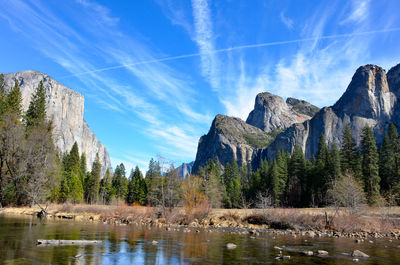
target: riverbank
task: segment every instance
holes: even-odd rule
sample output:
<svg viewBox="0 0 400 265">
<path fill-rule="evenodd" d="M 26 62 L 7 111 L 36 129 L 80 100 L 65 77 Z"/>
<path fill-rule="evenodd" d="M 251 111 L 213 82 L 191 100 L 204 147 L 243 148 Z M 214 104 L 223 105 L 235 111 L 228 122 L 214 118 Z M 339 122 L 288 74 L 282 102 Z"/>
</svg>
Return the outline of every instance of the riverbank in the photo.
<svg viewBox="0 0 400 265">
<path fill-rule="evenodd" d="M 217 228 L 247 233 L 255 236 L 263 232 L 268 232 L 280 234 L 288 234 L 293 236 L 318 237 L 344 237 L 355 238 L 361 240 L 369 238 L 381 238 L 386 237 L 400 239 L 400 207 L 380 208 L 365 208 L 360 210 L 355 214 L 346 209 L 341 209 L 337 212 L 331 208 L 312 208 L 290 209 L 282 208 L 260 209 L 194 209 L 190 211 L 180 208 L 162 211 L 158 208 L 135 206 L 129 206 L 122 204 L 117 206 L 95 205 L 51 204 L 47 206 L 48 218 L 70 219 L 75 221 L 98 222 L 119 225 L 137 224 L 155 226 L 169 230 L 179 227 L 183 227 L 189 231 L 194 231 L 198 228 L 212 229 Z M 0 209 L 0 214 L 21 215 L 35 215 L 41 210 L 38 206 L 31 207 L 9 207 Z"/>
</svg>

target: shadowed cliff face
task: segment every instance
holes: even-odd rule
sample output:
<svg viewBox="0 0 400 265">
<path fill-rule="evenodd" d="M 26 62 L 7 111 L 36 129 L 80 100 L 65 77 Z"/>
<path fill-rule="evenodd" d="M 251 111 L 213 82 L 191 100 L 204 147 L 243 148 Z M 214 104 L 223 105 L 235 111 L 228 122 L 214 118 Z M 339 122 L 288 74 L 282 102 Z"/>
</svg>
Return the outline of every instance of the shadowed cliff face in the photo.
<svg viewBox="0 0 400 265">
<path fill-rule="evenodd" d="M 278 151 L 282 149 L 291 153 L 295 146 L 300 146 L 305 151 L 306 157 L 310 159 L 317 152 L 319 136 L 323 133 L 327 139 L 328 145 L 334 143 L 341 145 L 342 136 L 346 125 L 350 125 L 356 144 L 360 143 L 362 129 L 367 125 L 373 127 L 375 136 L 378 144 L 380 144 L 387 129 L 390 122 L 394 122 L 398 126 L 398 117 L 400 112 L 396 111 L 397 107 L 397 98 L 395 88 L 399 83 L 399 69 L 396 69 L 387 77 L 384 69 L 374 65 L 368 65 L 358 68 L 351 81 L 346 91 L 338 101 L 331 107 L 326 107 L 320 110 L 312 119 L 301 124 L 295 124 L 276 137 L 275 141 L 267 148 L 259 152 L 255 162 L 256 164 L 265 157 L 270 159 L 274 157 Z M 388 79 L 392 80 L 388 83 Z"/>
<path fill-rule="evenodd" d="M 204 166 L 209 159 L 218 160 L 222 166 L 234 159 L 241 165 L 250 163 L 258 153 L 269 145 L 279 133 L 293 124 L 303 122 L 311 118 L 319 109 L 305 101 L 292 98 L 288 98 L 286 102 L 280 97 L 267 92 L 257 94 L 254 109 L 249 115 L 246 122 L 240 119 L 221 115 L 216 116 L 207 135 L 202 136 L 199 141 L 195 162 L 193 168 L 193 172 L 196 173 L 200 166 Z"/>
<path fill-rule="evenodd" d="M 44 86 L 46 93 L 46 105 L 47 117 L 53 121 L 53 137 L 55 144 L 62 153 L 70 150 L 75 141 L 77 142 L 80 152 L 84 152 L 87 157 L 87 165 L 89 170 L 98 152 L 102 167 L 102 176 L 108 168 L 111 168 L 111 162 L 107 150 L 90 129 L 83 117 L 84 113 L 84 98 L 81 94 L 66 87 L 54 80 L 48 76 L 38 72 L 32 71 L 24 71 L 22 72 L 5 74 L 5 88 L 7 92 L 14 86 L 16 79 L 20 84 L 24 111 L 26 111 L 30 103 L 31 97 L 40 81 L 43 81 Z"/>
<path fill-rule="evenodd" d="M 217 115 L 212 123 L 211 127 L 207 135 L 202 136 L 199 141 L 197 153 L 195 162 L 193 166 L 193 172 L 197 173 L 200 166 L 204 166 L 209 159 L 218 160 L 223 165 L 236 159 L 239 165 L 248 163 L 252 160 L 254 152 L 258 149 L 267 146 L 272 139 L 270 135 L 260 129 L 246 123 L 242 119 L 221 115 Z"/>
</svg>

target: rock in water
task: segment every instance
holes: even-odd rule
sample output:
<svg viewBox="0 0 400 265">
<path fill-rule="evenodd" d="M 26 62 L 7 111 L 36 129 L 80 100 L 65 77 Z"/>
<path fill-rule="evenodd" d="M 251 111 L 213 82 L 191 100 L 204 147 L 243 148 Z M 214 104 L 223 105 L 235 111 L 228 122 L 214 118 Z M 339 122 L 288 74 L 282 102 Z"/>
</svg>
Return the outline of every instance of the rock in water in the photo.
<svg viewBox="0 0 400 265">
<path fill-rule="evenodd" d="M 354 250 L 351 255 L 351 256 L 356 257 L 362 257 L 367 258 L 370 256 L 366 254 L 359 250 Z"/>
<path fill-rule="evenodd" d="M 20 84 L 22 98 L 23 108 L 26 112 L 32 96 L 40 81 L 42 81 L 46 92 L 46 107 L 47 117 L 53 121 L 53 137 L 55 145 L 63 152 L 70 151 L 75 141 L 78 143 L 79 151 L 86 154 L 87 162 L 87 168 L 90 169 L 98 152 L 102 166 L 102 176 L 108 168 L 111 168 L 111 162 L 107 151 L 103 144 L 98 140 L 96 136 L 91 130 L 86 122 L 83 118 L 84 112 L 84 97 L 79 93 L 68 88 L 46 75 L 35 71 L 21 71 L 23 72 L 4 74 L 5 82 L 5 89 L 8 93 L 13 87 L 17 79 Z"/>
<path fill-rule="evenodd" d="M 234 249 L 238 246 L 237 245 L 232 243 L 228 243 L 226 246 L 227 249 Z"/>
</svg>

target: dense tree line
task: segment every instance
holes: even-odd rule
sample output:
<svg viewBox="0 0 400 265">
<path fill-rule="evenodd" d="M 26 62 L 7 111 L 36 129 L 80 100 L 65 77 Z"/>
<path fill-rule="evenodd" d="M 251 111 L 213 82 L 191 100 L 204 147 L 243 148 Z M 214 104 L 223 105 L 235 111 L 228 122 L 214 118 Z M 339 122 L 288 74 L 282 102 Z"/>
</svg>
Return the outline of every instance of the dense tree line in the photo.
<svg viewBox="0 0 400 265">
<path fill-rule="evenodd" d="M 307 160 L 301 148 L 296 146 L 291 153 L 280 151 L 272 161 L 262 160 L 258 168 L 253 170 L 250 165 L 240 165 L 234 160 L 222 166 L 218 161 L 209 160 L 205 166 L 200 168 L 197 176 L 179 177 L 173 165 L 151 159 L 145 177 L 137 166 L 128 176 L 124 164 L 118 165 L 113 172 L 109 170 L 101 177 L 102 168 L 98 155 L 88 171 L 86 155 L 80 152 L 76 141 L 69 152 L 61 155 L 54 146 L 52 138 L 52 123 L 46 117 L 45 89 L 41 81 L 33 94 L 27 111 L 23 113 L 21 91 L 17 80 L 9 93 L 5 92 L 4 78 L 0 74 L 0 205 L 27 205 L 43 201 L 110 204 L 114 201 L 123 201 L 129 204 L 160 206 L 165 210 L 182 204 L 193 205 L 193 202 L 184 202 L 185 198 L 192 198 L 196 201 L 206 202 L 212 207 L 240 208 L 245 207 L 256 207 L 260 201 L 276 206 L 299 207 L 324 206 L 330 203 L 327 194 L 331 194 L 333 189 L 337 193 L 341 192 L 337 187 L 342 187 L 345 183 L 358 193 L 362 193 L 371 205 L 385 198 L 391 203 L 398 202 L 400 191 L 400 138 L 395 125 L 391 124 L 378 151 L 372 128 L 366 126 L 362 132 L 360 146 L 356 146 L 350 128 L 346 126 L 342 139 L 340 149 L 335 142 L 328 146 L 324 135 L 320 135 L 318 151 L 312 160 Z M 352 178 L 341 181 L 348 174 Z"/>
<path fill-rule="evenodd" d="M 239 167 L 235 161 L 226 164 L 224 172 L 221 176 L 224 194 L 223 205 L 228 208 L 245 207 L 249 205 L 256 206 L 260 196 L 269 197 L 272 205 L 278 206 L 297 207 L 325 206 L 330 203 L 328 194 L 334 182 L 341 179 L 345 175 L 351 175 L 363 191 L 367 200 L 370 205 L 381 202 L 384 197 L 391 203 L 398 202 L 400 191 L 400 139 L 395 125 L 391 123 L 379 152 L 377 147 L 372 128 L 367 126 L 362 131 L 360 147 L 356 147 L 350 128 L 346 126 L 343 136 L 341 149 L 334 143 L 328 147 L 325 135 L 321 135 L 319 140 L 318 151 L 311 161 L 306 159 L 301 147 L 295 147 L 291 154 L 280 151 L 273 161 L 262 160 L 257 171 L 252 172 L 246 165 Z"/>
</svg>

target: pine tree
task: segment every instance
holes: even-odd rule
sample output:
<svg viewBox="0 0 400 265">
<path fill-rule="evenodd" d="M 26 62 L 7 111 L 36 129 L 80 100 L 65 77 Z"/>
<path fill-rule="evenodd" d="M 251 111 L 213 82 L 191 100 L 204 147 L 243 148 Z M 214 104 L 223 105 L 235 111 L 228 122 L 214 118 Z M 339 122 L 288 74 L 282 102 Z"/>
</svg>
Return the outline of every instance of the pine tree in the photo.
<svg viewBox="0 0 400 265">
<path fill-rule="evenodd" d="M 225 169 L 223 175 L 223 181 L 225 186 L 226 192 L 225 204 L 227 208 L 238 208 L 240 207 L 241 199 L 241 192 L 240 175 L 239 168 L 235 159 L 234 161 L 233 159 L 232 164 L 228 163 L 225 165 Z"/>
<path fill-rule="evenodd" d="M 379 175 L 381 179 L 381 186 L 382 190 L 387 191 L 391 189 L 399 183 L 399 156 L 400 152 L 399 147 L 399 136 L 396 128 L 392 122 L 389 127 L 389 131 L 384 137 L 383 143 L 380 150 L 379 159 Z"/>
<path fill-rule="evenodd" d="M 143 176 L 138 166 L 137 165 L 134 172 L 132 168 L 132 170 L 129 179 L 128 189 L 127 196 L 126 200 L 128 204 L 137 203 L 143 204 L 144 200 L 143 196 L 145 195 L 145 186 L 142 184 L 144 183 Z"/>
<path fill-rule="evenodd" d="M 329 151 L 327 170 L 329 178 L 326 183 L 327 184 L 340 177 L 341 175 L 341 161 L 340 152 L 335 142 L 333 142 L 331 147 Z"/>
<path fill-rule="evenodd" d="M 379 185 L 380 181 L 379 172 L 378 173 L 379 168 L 378 166 L 379 160 L 377 151 L 376 142 L 372 129 L 367 126 L 363 129 L 362 134 L 361 148 L 362 154 L 362 170 L 364 186 L 365 191 L 367 195 L 367 199 L 369 204 L 373 204 L 378 199 L 380 190 L 380 186 Z"/>
<path fill-rule="evenodd" d="M 90 204 L 96 203 L 98 200 L 99 191 L 100 187 L 101 169 L 101 164 L 99 161 L 99 157 L 97 152 L 95 160 L 92 165 L 92 169 L 90 174 L 88 176 L 86 181 L 87 193 L 87 202 Z"/>
<path fill-rule="evenodd" d="M 201 167 L 199 170 L 201 176 L 203 180 L 202 183 L 203 187 L 202 188 L 212 208 L 216 208 L 221 206 L 221 202 L 225 195 L 225 190 L 221 178 L 221 174 L 219 165 L 210 158 L 204 168 Z"/>
<path fill-rule="evenodd" d="M 65 160 L 64 166 L 64 170 L 68 172 L 70 172 L 76 168 L 80 168 L 80 161 L 79 150 L 77 142 L 74 142 L 74 143 L 68 155 Z"/>
<path fill-rule="evenodd" d="M 112 180 L 113 193 L 117 199 L 123 199 L 126 197 L 127 191 L 128 180 L 126 178 L 126 172 L 125 167 L 123 163 L 122 163 L 116 167 Z"/>
<path fill-rule="evenodd" d="M 346 125 L 342 140 L 342 144 L 340 152 L 341 158 L 341 170 L 344 175 L 347 172 L 355 174 L 358 170 L 357 165 L 357 158 L 356 145 L 353 139 L 352 134 L 350 127 Z"/>
<path fill-rule="evenodd" d="M 103 178 L 101 179 L 100 184 L 100 190 L 99 192 L 100 200 L 102 200 L 103 204 L 110 204 L 110 203 L 112 199 L 112 188 L 110 171 L 108 168 Z"/>
<path fill-rule="evenodd" d="M 0 119 L 1 121 L 4 114 L 5 113 L 7 108 L 6 99 L 5 85 L 4 76 L 3 74 L 0 74 Z"/>
<path fill-rule="evenodd" d="M 8 94 L 6 98 L 6 100 L 7 110 L 12 113 L 17 115 L 18 118 L 21 117 L 22 113 L 22 97 L 18 80 L 17 79 L 13 88 Z"/>
<path fill-rule="evenodd" d="M 28 109 L 25 116 L 25 122 L 27 127 L 37 126 L 39 124 L 45 121 L 46 117 L 46 106 L 45 91 L 42 80 L 40 82 L 35 92 L 32 96 Z"/>
<path fill-rule="evenodd" d="M 80 158 L 79 165 L 79 174 L 82 185 L 84 185 L 85 178 L 87 173 L 87 163 L 86 156 L 83 152 Z M 86 187 L 83 188 L 86 189 Z"/>
<path fill-rule="evenodd" d="M 289 174 L 288 179 L 285 190 L 285 194 L 286 200 L 288 205 L 295 207 L 300 207 L 305 204 L 304 199 L 304 192 L 306 183 L 305 178 L 306 162 L 304 154 L 300 146 L 296 146 L 292 154 L 289 162 L 288 169 Z"/>
<path fill-rule="evenodd" d="M 79 172 L 77 168 L 75 168 L 75 169 L 68 173 L 68 178 L 67 178 L 69 190 L 68 197 L 70 199 L 75 203 L 80 202 L 82 202 L 84 195 L 84 191 L 81 180 L 80 179 Z"/>
</svg>

